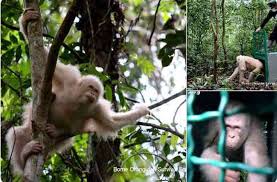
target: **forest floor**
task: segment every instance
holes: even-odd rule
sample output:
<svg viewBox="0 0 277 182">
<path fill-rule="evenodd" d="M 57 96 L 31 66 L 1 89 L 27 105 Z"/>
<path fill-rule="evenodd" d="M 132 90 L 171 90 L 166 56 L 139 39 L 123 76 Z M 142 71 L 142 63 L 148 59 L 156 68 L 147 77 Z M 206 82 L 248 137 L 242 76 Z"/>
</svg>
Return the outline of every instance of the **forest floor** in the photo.
<svg viewBox="0 0 277 182">
<path fill-rule="evenodd" d="M 217 89 L 224 90 L 273 90 L 277 90 L 277 83 L 269 83 L 264 81 L 264 77 L 261 75 L 259 75 L 255 82 L 247 83 L 239 83 L 238 78 L 237 76 L 232 82 L 227 82 L 226 79 L 232 74 L 233 70 L 234 69 L 229 69 L 219 68 L 217 74 L 217 82 L 215 85 L 213 75 L 203 75 L 193 76 L 190 74 L 186 77 L 188 77 L 188 89 L 197 90 L 219 90 Z M 246 73 L 245 76 L 248 77 L 249 73 Z M 198 65 L 198 71 L 201 66 L 199 67 Z"/>
</svg>

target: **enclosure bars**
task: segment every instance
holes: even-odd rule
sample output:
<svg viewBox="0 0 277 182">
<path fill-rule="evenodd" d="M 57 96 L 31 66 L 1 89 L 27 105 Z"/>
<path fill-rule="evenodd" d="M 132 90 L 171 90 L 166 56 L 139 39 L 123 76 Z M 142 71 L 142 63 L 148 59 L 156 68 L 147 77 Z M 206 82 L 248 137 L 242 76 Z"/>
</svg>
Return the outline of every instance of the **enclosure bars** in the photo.
<svg viewBox="0 0 277 182">
<path fill-rule="evenodd" d="M 188 125 L 187 129 L 188 131 L 187 135 L 188 139 L 188 182 L 192 182 L 194 173 L 194 165 L 202 165 L 207 164 L 221 168 L 221 174 L 219 180 L 220 182 L 224 182 L 225 172 L 226 169 L 239 170 L 244 170 L 248 172 L 269 175 L 277 174 L 277 171 L 272 168 L 268 167 L 260 168 L 252 167 L 243 163 L 237 162 L 226 162 L 224 159 L 225 151 L 225 137 L 226 131 L 224 119 L 224 116 L 228 116 L 244 112 L 253 113 L 273 112 L 276 111 L 277 103 L 273 103 L 267 106 L 268 107 L 262 106 L 258 108 L 251 109 L 245 108 L 235 108 L 228 112 L 224 111 L 227 104 L 229 100 L 227 91 L 221 91 L 221 100 L 217 111 L 208 111 L 198 115 L 195 115 L 193 111 L 193 105 L 196 95 L 195 93 L 191 93 L 188 98 Z M 192 136 L 192 123 L 205 122 L 210 121 L 215 118 L 219 118 L 220 125 L 221 131 L 218 147 L 219 154 L 221 155 L 222 161 L 201 158 L 193 155 L 194 150 L 195 146 L 193 137 Z"/>
<path fill-rule="evenodd" d="M 252 56 L 256 59 L 258 59 L 263 60 L 264 68 L 264 74 L 266 82 L 268 82 L 269 77 L 268 58 L 268 45 L 267 40 L 268 42 L 268 37 L 266 31 L 264 30 L 262 30 L 258 32 L 253 32 L 252 47 Z"/>
</svg>

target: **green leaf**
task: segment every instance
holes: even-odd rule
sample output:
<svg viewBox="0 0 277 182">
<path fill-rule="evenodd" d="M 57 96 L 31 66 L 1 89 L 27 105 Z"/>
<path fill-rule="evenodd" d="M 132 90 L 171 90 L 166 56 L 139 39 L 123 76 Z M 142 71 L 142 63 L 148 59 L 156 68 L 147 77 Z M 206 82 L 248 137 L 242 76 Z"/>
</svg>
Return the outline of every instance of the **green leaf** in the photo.
<svg viewBox="0 0 277 182">
<path fill-rule="evenodd" d="M 177 163 L 183 160 L 180 156 L 178 156 L 174 157 L 171 161 L 174 163 Z"/>
<path fill-rule="evenodd" d="M 168 143 L 166 143 L 163 148 L 163 151 L 166 156 L 170 153 L 170 147 Z"/>
<path fill-rule="evenodd" d="M 176 31 L 176 33 L 170 33 L 166 35 L 166 37 L 163 41 L 167 43 L 167 47 L 168 46 L 174 47 L 185 43 L 186 37 L 185 38 L 186 32 L 184 31 Z"/>
<path fill-rule="evenodd" d="M 140 90 L 136 88 L 131 86 L 132 85 L 121 84 L 120 86 L 122 91 L 127 92 L 133 93 L 134 94 L 138 92 Z"/>
<path fill-rule="evenodd" d="M 125 182 L 125 180 L 122 174 L 121 175 L 117 175 L 116 177 L 116 181 L 121 182 Z"/>
<path fill-rule="evenodd" d="M 143 143 L 147 141 L 147 137 L 143 134 L 141 133 L 137 133 L 139 134 L 135 135 L 136 139 L 135 142 L 138 143 Z"/>
<path fill-rule="evenodd" d="M 173 146 L 175 149 L 179 138 L 179 137 L 175 135 L 172 135 L 171 138 L 171 142 L 170 140 L 171 146 Z"/>
<path fill-rule="evenodd" d="M 179 172 L 175 171 L 174 181 L 175 180 L 176 181 L 180 180 L 180 176 Z"/>
<path fill-rule="evenodd" d="M 136 61 L 136 62 L 138 66 L 142 71 L 142 72 L 148 76 L 152 76 L 151 75 L 155 69 L 155 66 L 151 63 L 149 59 L 148 60 L 145 56 L 141 56 L 137 58 Z"/>
<path fill-rule="evenodd" d="M 163 174 L 163 175 L 167 177 L 170 176 L 171 172 L 170 170 L 165 170 Z"/>
<path fill-rule="evenodd" d="M 161 145 L 165 145 L 166 141 L 167 141 L 168 133 L 169 132 L 163 132 L 160 138 L 160 141 Z"/>
<path fill-rule="evenodd" d="M 1 39 L 1 49 L 4 50 L 8 49 L 8 48 L 11 44 L 11 42 L 7 40 L 3 39 Z"/>
<path fill-rule="evenodd" d="M 126 101 L 121 90 L 117 89 L 117 93 L 119 97 L 120 104 L 121 106 L 125 106 L 126 105 Z"/>
<path fill-rule="evenodd" d="M 174 52 L 174 51 L 171 47 L 165 46 L 159 51 L 158 56 L 158 58 L 162 60 L 162 66 L 165 67 L 169 65 L 172 61 L 173 56 Z"/>
<path fill-rule="evenodd" d="M 146 129 L 147 132 L 149 132 L 154 136 L 159 136 L 160 134 L 160 130 L 153 128 L 149 128 L 151 129 Z"/>
<path fill-rule="evenodd" d="M 130 140 L 136 138 L 143 133 L 140 133 L 143 131 L 139 130 L 133 133 L 128 134 L 125 138 L 128 140 Z"/>
<path fill-rule="evenodd" d="M 19 65 L 20 66 L 20 70 L 19 70 L 23 77 L 24 76 L 29 76 L 31 73 L 31 69 L 30 71 L 31 67 L 31 62 L 29 61 L 21 61 Z"/>
<path fill-rule="evenodd" d="M 159 12 L 163 12 L 164 13 L 168 12 L 173 11 L 175 6 L 174 7 L 175 3 L 176 2 L 169 0 L 170 1 L 166 0 L 167 1 L 164 0 L 163 2 L 162 0 L 159 8 Z"/>
<path fill-rule="evenodd" d="M 184 137 L 182 146 L 185 148 L 186 146 L 187 148 L 187 141 L 186 137 Z M 184 131 L 184 136 L 186 136 L 186 131 Z"/>
<path fill-rule="evenodd" d="M 106 85 L 105 88 L 105 96 L 107 100 L 111 101 L 112 99 L 112 90 L 110 86 L 108 85 Z"/>
<path fill-rule="evenodd" d="M 165 160 L 161 160 L 158 164 L 158 167 L 163 168 L 166 166 L 167 162 Z"/>
<path fill-rule="evenodd" d="M 10 34 L 10 39 L 13 44 L 17 44 L 18 42 L 18 40 L 16 36 L 12 34 Z"/>
<path fill-rule="evenodd" d="M 14 52 L 15 52 L 14 48 L 9 50 L 3 54 L 2 55 L 1 60 L 4 61 L 6 65 L 10 65 L 14 57 Z"/>
<path fill-rule="evenodd" d="M 60 54 L 59 58 L 62 60 L 68 61 L 71 60 L 72 57 L 73 56 L 65 52 L 64 52 Z"/>
<path fill-rule="evenodd" d="M 16 60 L 14 61 L 18 62 L 22 56 L 22 51 L 21 46 L 18 46 L 16 50 Z"/>
<path fill-rule="evenodd" d="M 84 74 L 88 74 L 97 76 L 102 82 L 106 82 L 105 81 L 109 80 L 109 78 L 105 73 L 97 71 L 95 66 L 89 63 L 82 63 L 84 64 L 79 64 L 80 71 Z"/>
<path fill-rule="evenodd" d="M 151 162 L 150 161 L 152 162 L 154 159 L 153 155 L 149 154 L 145 154 L 147 153 L 143 154 L 147 157 L 147 161 Z"/>
<path fill-rule="evenodd" d="M 138 6 L 142 4 L 143 2 L 143 0 L 132 0 L 135 6 Z"/>
</svg>

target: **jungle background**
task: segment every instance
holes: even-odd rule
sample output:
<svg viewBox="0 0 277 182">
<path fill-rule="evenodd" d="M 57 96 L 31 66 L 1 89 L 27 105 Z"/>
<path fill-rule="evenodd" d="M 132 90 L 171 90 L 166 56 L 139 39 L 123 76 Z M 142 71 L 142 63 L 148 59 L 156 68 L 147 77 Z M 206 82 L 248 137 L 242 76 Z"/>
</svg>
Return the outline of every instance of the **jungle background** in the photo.
<svg viewBox="0 0 277 182">
<path fill-rule="evenodd" d="M 196 2 L 191 0 L 188 0 L 188 68 L 188 88 L 195 89 L 215 89 L 219 88 L 232 89 L 273 89 L 272 85 L 268 84 L 263 84 L 263 79 L 257 81 L 262 84 L 252 85 L 242 85 L 237 82 L 233 83 L 228 83 L 225 81 L 232 73 L 236 66 L 236 56 L 241 55 L 246 55 L 251 56 L 252 46 L 252 34 L 260 25 L 262 21 L 268 14 L 269 8 L 266 0 L 214 0 L 208 1 L 200 0 Z M 263 29 L 269 34 L 272 30 L 274 26 L 275 20 L 271 19 Z M 277 47 L 276 45 L 269 51 L 274 52 L 277 52 Z"/>
<path fill-rule="evenodd" d="M 55 154 L 45 162 L 41 181 L 104 181 L 111 178 L 115 182 L 134 181 L 156 181 L 160 180 L 173 181 L 185 181 L 186 171 L 186 162 L 185 119 L 186 114 L 185 101 L 185 86 L 186 76 L 185 72 L 186 22 L 186 2 L 182 0 L 131 0 L 113 1 L 95 0 L 80 1 L 79 14 L 75 19 L 74 24 L 62 45 L 59 52 L 59 60 L 64 63 L 78 65 L 82 74 L 92 74 L 98 76 L 104 84 L 105 90 L 105 98 L 112 102 L 115 110 L 123 111 L 129 109 L 135 102 L 144 102 L 152 106 L 152 113 L 149 117 L 142 119 L 138 126 L 128 127 L 121 130 L 116 140 L 107 142 L 99 140 L 92 134 L 84 134 L 75 137 L 74 146 L 64 154 Z M 22 123 L 23 106 L 32 100 L 31 75 L 31 65 L 28 46 L 19 30 L 18 20 L 23 10 L 23 1 L 5 0 L 1 4 L 1 110 L 1 181 L 21 181 L 20 177 L 11 174 L 9 157 L 7 153 L 5 135 L 8 129 Z M 49 48 L 70 6 L 73 1 L 41 0 L 39 4 L 43 22 L 44 44 Z M 134 170 L 113 172 L 115 166 L 130 169 L 132 166 Z"/>
</svg>

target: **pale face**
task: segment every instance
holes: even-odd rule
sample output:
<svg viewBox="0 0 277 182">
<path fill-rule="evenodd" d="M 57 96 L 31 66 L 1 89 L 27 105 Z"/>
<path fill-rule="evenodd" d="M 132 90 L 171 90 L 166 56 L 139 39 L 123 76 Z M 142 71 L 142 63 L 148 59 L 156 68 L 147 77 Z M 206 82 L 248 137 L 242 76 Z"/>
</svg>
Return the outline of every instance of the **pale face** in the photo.
<svg viewBox="0 0 277 182">
<path fill-rule="evenodd" d="M 226 127 L 227 131 L 226 140 L 226 147 L 227 149 L 235 151 L 239 149 L 243 144 L 246 139 L 247 135 L 248 136 L 250 124 L 249 117 L 245 114 L 238 114 L 236 115 L 230 116 L 225 118 Z"/>
<path fill-rule="evenodd" d="M 92 77 L 86 76 L 88 77 L 83 77 L 80 82 L 78 86 L 79 86 L 80 91 L 79 96 L 83 102 L 92 104 L 93 103 L 97 102 L 97 101 L 99 97 L 102 93 L 101 82 L 100 82 Z"/>
</svg>

